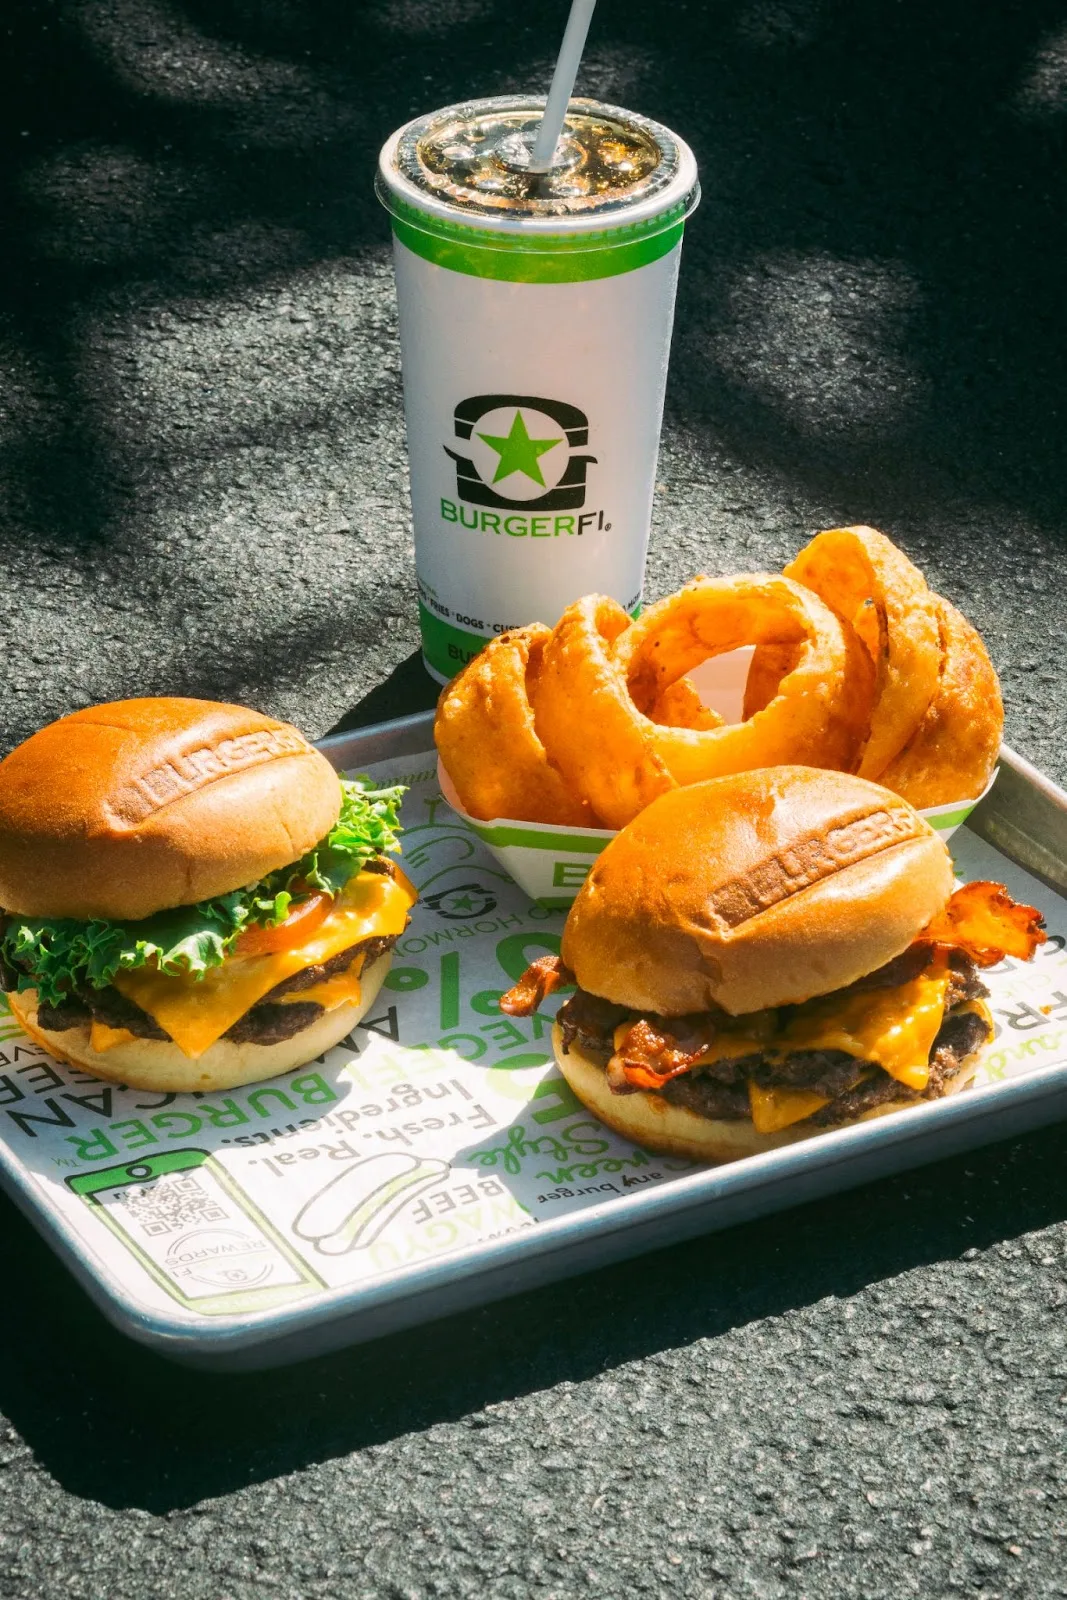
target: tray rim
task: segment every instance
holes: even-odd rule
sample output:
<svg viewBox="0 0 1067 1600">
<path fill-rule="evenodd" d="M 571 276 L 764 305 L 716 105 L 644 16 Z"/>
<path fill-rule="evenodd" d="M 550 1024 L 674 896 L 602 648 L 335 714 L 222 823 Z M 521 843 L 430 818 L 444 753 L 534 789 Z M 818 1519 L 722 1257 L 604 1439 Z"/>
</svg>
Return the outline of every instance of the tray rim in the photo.
<svg viewBox="0 0 1067 1600">
<path fill-rule="evenodd" d="M 935 1146 L 924 1159 L 933 1160 L 1055 1120 L 1030 1114 L 1042 1101 L 1062 1099 L 1067 1116 L 1067 1061 L 924 1106 L 919 1116 L 894 1116 L 827 1132 L 823 1136 L 718 1167 L 704 1167 L 661 1186 L 597 1203 L 581 1211 L 544 1221 L 384 1276 L 372 1284 L 331 1289 L 311 1300 L 251 1315 L 206 1318 L 178 1309 L 162 1312 L 139 1300 L 112 1276 L 67 1218 L 41 1203 L 38 1188 L 4 1142 L 0 1142 L 0 1183 L 25 1217 L 68 1268 L 106 1320 L 128 1337 L 176 1361 L 232 1367 L 302 1359 L 300 1352 L 270 1358 L 272 1347 L 288 1345 L 303 1331 L 313 1344 L 316 1331 L 395 1308 L 397 1315 L 361 1335 L 353 1331 L 339 1343 L 355 1343 L 398 1327 L 434 1319 L 460 1307 L 427 1308 L 424 1315 L 406 1315 L 412 1306 L 464 1281 L 470 1284 L 527 1268 L 526 1279 L 461 1299 L 460 1305 L 476 1305 L 580 1269 L 538 1275 L 539 1264 L 584 1245 L 609 1244 L 628 1232 L 642 1237 L 636 1248 L 604 1252 L 605 1263 L 690 1237 L 702 1227 L 686 1227 L 699 1213 L 783 1188 L 800 1187 L 803 1192 L 783 1200 L 781 1208 L 836 1189 L 818 1182 L 818 1176 L 856 1168 L 871 1157 L 876 1170 L 849 1174 L 841 1188 L 860 1185 L 910 1164 L 893 1165 L 892 1155 L 916 1144 Z M 431 710 L 325 736 L 314 743 L 338 766 L 433 753 Z M 1000 760 L 1067 814 L 1067 792 L 1005 744 Z M 952 1135 L 989 1122 L 998 1107 L 1011 1127 L 961 1145 Z M 363 755 L 353 748 L 373 743 L 408 747 Z M 661 1238 L 647 1239 L 649 1230 L 664 1222 L 674 1227 Z M 749 1211 L 752 1218 L 780 1207 L 773 1203 Z M 262 1362 L 241 1362 L 248 1352 L 263 1352 Z M 723 1227 L 744 1220 L 744 1214 L 727 1216 Z"/>
</svg>

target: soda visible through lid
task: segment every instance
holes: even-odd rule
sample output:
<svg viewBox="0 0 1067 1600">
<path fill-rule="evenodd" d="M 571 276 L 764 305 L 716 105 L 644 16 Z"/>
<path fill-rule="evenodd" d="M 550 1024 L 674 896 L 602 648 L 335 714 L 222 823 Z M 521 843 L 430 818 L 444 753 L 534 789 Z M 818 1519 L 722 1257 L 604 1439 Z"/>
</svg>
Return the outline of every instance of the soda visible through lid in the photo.
<svg viewBox="0 0 1067 1600">
<path fill-rule="evenodd" d="M 586 100 L 571 100 L 552 170 L 533 174 L 527 169 L 544 106 L 543 100 L 526 97 L 504 97 L 452 107 L 417 120 L 402 131 L 394 154 L 396 171 L 416 189 L 467 214 L 504 218 L 571 217 L 606 214 L 652 200 L 678 177 L 681 159 L 678 143 L 666 128 L 634 114 Z"/>
</svg>

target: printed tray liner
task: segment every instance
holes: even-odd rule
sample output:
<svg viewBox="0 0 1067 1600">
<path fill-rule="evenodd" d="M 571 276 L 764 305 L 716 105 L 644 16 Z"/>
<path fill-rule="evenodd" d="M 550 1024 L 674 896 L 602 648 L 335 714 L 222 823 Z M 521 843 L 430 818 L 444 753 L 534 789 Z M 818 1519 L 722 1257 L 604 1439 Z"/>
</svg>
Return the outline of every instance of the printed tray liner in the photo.
<svg viewBox="0 0 1067 1600">
<path fill-rule="evenodd" d="M 380 762 L 369 769 L 376 781 L 406 783 L 404 865 L 421 894 L 372 1014 L 328 1054 L 277 1079 L 220 1094 L 156 1094 L 112 1086 L 58 1063 L 25 1037 L 11 1014 L 0 1016 L 0 1171 L 30 1215 L 103 1287 L 97 1299 L 119 1325 L 153 1343 L 168 1330 L 188 1340 L 210 1326 L 267 1324 L 283 1310 L 330 1315 L 457 1253 L 534 1230 L 547 1221 L 627 1205 L 629 1196 L 676 1183 L 699 1170 L 688 1162 L 655 1156 L 611 1134 L 578 1103 L 552 1061 L 549 1018 L 511 1019 L 497 1012 L 497 997 L 538 954 L 558 950 L 564 914 L 533 902 L 442 798 L 432 753 Z M 995 878 L 1046 913 L 1050 938 L 1030 966 L 1008 959 L 988 974 L 997 1031 L 977 1080 L 985 1086 L 1067 1062 L 1067 902 L 965 828 L 951 839 L 959 876 Z M 897 1115 L 921 1120 L 936 1108 L 917 1108 Z M 828 1146 L 849 1133 L 821 1135 Z"/>
</svg>

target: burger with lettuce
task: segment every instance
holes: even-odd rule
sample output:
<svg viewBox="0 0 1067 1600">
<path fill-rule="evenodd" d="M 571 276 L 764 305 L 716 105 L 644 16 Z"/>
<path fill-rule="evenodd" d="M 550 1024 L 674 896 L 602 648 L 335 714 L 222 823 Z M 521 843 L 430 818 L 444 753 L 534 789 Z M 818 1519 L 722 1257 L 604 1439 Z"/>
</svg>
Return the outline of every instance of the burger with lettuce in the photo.
<svg viewBox="0 0 1067 1600">
<path fill-rule="evenodd" d="M 302 1065 L 341 1041 L 374 1001 L 416 895 L 396 863 L 400 791 L 342 778 L 294 727 L 240 706 L 185 698 L 145 698 L 90 707 L 45 727 L 0 762 L 0 979 L 13 1015 L 49 1052 L 103 1078 L 158 1091 L 216 1090 L 272 1076 Z"/>
</svg>

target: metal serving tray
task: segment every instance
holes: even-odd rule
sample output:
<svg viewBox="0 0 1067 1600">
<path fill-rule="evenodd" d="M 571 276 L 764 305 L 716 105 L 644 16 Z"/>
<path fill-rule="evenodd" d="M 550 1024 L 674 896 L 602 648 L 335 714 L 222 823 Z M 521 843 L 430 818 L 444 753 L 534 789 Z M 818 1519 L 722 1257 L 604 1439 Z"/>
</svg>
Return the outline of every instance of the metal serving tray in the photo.
<svg viewBox="0 0 1067 1600">
<path fill-rule="evenodd" d="M 1030 968 L 1007 961 L 990 976 L 998 1029 L 985 1082 L 960 1095 L 714 1169 L 664 1161 L 627 1146 L 590 1119 L 555 1072 L 542 1024 L 524 1039 L 495 1012 L 495 994 L 532 951 L 551 948 L 564 916 L 532 906 L 442 803 L 434 783 L 431 712 L 328 738 L 320 746 L 338 769 L 407 778 L 405 861 L 423 896 L 373 1014 L 338 1048 L 293 1075 L 225 1095 L 164 1097 L 108 1087 L 56 1063 L 22 1037 L 13 1018 L 0 1018 L 0 1181 L 106 1315 L 123 1332 L 177 1361 L 213 1368 L 259 1368 L 307 1358 L 1016 1134 L 1067 1116 L 1067 795 L 1005 747 L 998 782 L 951 844 L 963 875 L 997 877 L 1044 910 L 1051 938 Z"/>
</svg>

